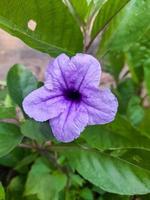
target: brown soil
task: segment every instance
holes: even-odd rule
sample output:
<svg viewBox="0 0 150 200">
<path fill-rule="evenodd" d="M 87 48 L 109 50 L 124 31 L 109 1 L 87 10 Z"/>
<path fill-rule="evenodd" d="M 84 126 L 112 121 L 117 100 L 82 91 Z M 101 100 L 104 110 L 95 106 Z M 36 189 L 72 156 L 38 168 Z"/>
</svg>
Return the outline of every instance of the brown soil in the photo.
<svg viewBox="0 0 150 200">
<path fill-rule="evenodd" d="M 36 75 L 41 76 L 38 78 L 42 79 L 40 71 L 44 71 L 43 69 L 46 67 L 48 62 L 50 58 L 48 55 L 32 49 L 25 44 L 20 40 L 18 38 L 14 37 L 0 29 L 0 80 L 5 80 L 6 76 L 7 73 L 10 67 L 17 63 L 22 64 L 23 64 L 31 69 Z"/>
</svg>

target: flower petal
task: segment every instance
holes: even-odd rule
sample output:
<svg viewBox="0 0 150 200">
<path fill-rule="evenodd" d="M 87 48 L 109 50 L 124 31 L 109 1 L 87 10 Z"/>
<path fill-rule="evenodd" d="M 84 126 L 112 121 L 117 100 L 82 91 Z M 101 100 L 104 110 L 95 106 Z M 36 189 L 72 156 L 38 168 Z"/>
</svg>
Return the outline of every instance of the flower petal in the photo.
<svg viewBox="0 0 150 200">
<path fill-rule="evenodd" d="M 70 88 L 79 89 L 84 87 L 88 85 L 91 86 L 98 86 L 100 82 L 101 69 L 100 64 L 97 59 L 96 60 L 93 56 L 86 54 L 80 54 L 76 54 L 76 55 L 70 59 L 69 57 L 64 54 L 59 55 L 54 61 L 49 64 L 46 74 L 46 78 L 45 85 L 48 89 L 58 88 L 64 88 L 62 89 Z"/>
<path fill-rule="evenodd" d="M 86 110 L 84 107 L 84 106 L 73 103 L 70 102 L 70 104 L 66 110 L 61 114 L 58 117 L 54 118 L 49 121 L 54 135 L 57 139 L 58 140 L 64 142 L 70 142 L 77 138 L 84 129 L 88 122 L 88 115 Z"/>
<path fill-rule="evenodd" d="M 24 110 L 30 118 L 32 118 L 38 121 L 45 121 L 49 119 L 53 118 L 57 116 L 64 111 L 67 106 L 64 98 L 59 90 L 57 91 L 50 91 L 43 86 L 43 87 L 40 88 L 32 92 L 27 96 L 25 98 L 23 102 L 23 106 Z"/>
<path fill-rule="evenodd" d="M 77 71 L 76 75 L 78 75 L 76 81 L 76 88 L 83 88 L 88 85 L 89 86 L 98 86 L 100 82 L 101 71 L 101 67 L 99 61 L 92 56 L 91 55 L 79 53 L 80 54 L 77 54 L 73 57 L 71 59 L 72 64 L 75 65 L 78 71 Z"/>
<path fill-rule="evenodd" d="M 69 77 L 72 72 L 72 67 L 75 67 L 71 65 L 70 60 L 70 59 L 67 55 L 63 54 L 60 54 L 59 56 L 55 58 L 52 62 L 49 63 L 46 73 L 46 79 L 45 84 L 46 88 L 50 89 L 59 88 L 68 88 L 68 85 L 66 76 L 69 72 Z"/>
<path fill-rule="evenodd" d="M 113 121 L 117 111 L 118 106 L 118 102 L 116 97 L 113 95 L 109 89 L 104 89 L 88 88 L 84 88 L 83 95 L 82 103 L 85 105 L 89 116 L 89 120 L 88 125 L 101 124 L 109 123 L 109 122 Z"/>
</svg>

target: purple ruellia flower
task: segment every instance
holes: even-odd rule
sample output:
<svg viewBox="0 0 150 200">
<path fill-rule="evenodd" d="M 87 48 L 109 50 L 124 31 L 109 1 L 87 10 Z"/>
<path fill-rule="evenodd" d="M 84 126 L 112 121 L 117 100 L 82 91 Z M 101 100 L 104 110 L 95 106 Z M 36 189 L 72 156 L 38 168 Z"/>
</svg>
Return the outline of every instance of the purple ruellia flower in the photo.
<svg viewBox="0 0 150 200">
<path fill-rule="evenodd" d="M 68 142 L 72 141 L 77 138 L 87 125 L 104 124 L 112 121 L 114 118 L 117 111 L 118 103 L 116 98 L 109 89 L 100 89 L 99 87 L 101 71 L 100 63 L 92 56 L 87 54 L 76 54 L 74 57 L 70 58 L 64 54 L 60 54 L 52 63 L 50 63 L 46 72 L 46 76 L 44 86 L 32 92 L 24 99 L 23 104 L 24 111 L 32 118 L 36 120 L 41 122 L 49 120 L 49 123 L 52 129 L 53 134 L 59 141 Z"/>
</svg>

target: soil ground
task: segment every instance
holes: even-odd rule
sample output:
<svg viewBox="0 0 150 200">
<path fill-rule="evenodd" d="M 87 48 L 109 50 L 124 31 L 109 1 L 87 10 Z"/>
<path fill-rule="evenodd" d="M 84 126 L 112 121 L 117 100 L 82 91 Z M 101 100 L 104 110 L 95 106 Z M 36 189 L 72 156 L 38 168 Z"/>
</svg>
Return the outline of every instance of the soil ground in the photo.
<svg viewBox="0 0 150 200">
<path fill-rule="evenodd" d="M 25 44 L 20 40 L 18 38 L 14 37 L 0 29 L 0 80 L 5 80 L 6 76 L 7 73 L 10 67 L 17 63 L 19 64 L 23 64 L 31 69 L 35 74 L 39 76 L 39 79 L 42 79 L 41 74 L 44 74 L 39 72 L 42 71 L 40 70 L 44 71 L 43 69 L 46 67 L 48 62 L 50 58 L 48 55 L 32 49 Z"/>
</svg>

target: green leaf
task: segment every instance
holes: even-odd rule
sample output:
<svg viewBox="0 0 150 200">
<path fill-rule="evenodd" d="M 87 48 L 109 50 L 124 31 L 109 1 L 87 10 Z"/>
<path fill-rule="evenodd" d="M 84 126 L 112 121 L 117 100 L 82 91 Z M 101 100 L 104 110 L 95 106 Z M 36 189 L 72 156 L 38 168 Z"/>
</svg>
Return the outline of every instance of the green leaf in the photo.
<svg viewBox="0 0 150 200">
<path fill-rule="evenodd" d="M 0 184 L 0 200 L 5 200 L 5 191 L 1 183 Z"/>
<path fill-rule="evenodd" d="M 12 179 L 9 184 L 7 190 L 7 199 L 14 200 L 18 200 L 16 199 L 23 200 L 22 194 L 24 189 L 24 180 L 21 176 L 17 176 L 13 178 Z"/>
<path fill-rule="evenodd" d="M 92 189 L 87 188 L 83 188 L 80 192 L 80 197 L 85 200 L 93 200 L 94 199 L 93 194 L 91 190 Z"/>
<path fill-rule="evenodd" d="M 37 89 L 38 83 L 36 79 L 31 72 L 22 65 L 16 64 L 9 70 L 7 77 L 7 82 L 9 93 L 14 102 L 20 106 L 21 108 L 22 106 L 22 102 L 25 96 L 32 91 L 36 89 Z"/>
<path fill-rule="evenodd" d="M 145 62 L 149 59 L 150 55 L 150 29 L 149 29 L 138 42 L 137 42 L 130 48 L 128 52 L 126 52 L 126 61 L 128 65 L 130 71 L 133 79 L 135 82 L 140 84 L 144 77 L 144 70 Z"/>
<path fill-rule="evenodd" d="M 0 27 L 11 34 L 21 39 L 31 47 L 47 53 L 53 56 L 55 56 L 63 52 L 70 54 L 77 52 L 82 50 L 82 44 L 83 38 L 79 27 L 78 27 L 76 22 L 72 16 L 69 12 L 67 7 L 65 5 L 61 0 L 45 0 L 41 1 L 29 0 L 24 1 L 24 0 L 4 0 L 0 2 Z M 34 31 L 32 27 L 36 26 Z M 30 25 L 32 26 L 30 29 Z"/>
<path fill-rule="evenodd" d="M 131 200 L 129 196 L 125 196 L 113 194 L 107 193 L 103 196 L 103 200 Z"/>
<path fill-rule="evenodd" d="M 2 89 L 0 86 L 0 104 L 2 104 L 3 105 L 6 98 L 8 92 L 7 87 L 3 86 Z"/>
<path fill-rule="evenodd" d="M 115 121 L 110 124 L 101 126 L 97 125 L 98 126 L 89 126 L 81 135 L 82 138 L 92 147 L 96 148 L 100 150 L 106 150 L 110 149 L 112 150 L 117 149 L 132 148 L 136 148 L 150 150 L 150 140 L 139 132 L 137 129 L 133 127 L 127 119 L 123 117 L 118 115 L 115 120 Z"/>
<path fill-rule="evenodd" d="M 35 161 L 37 157 L 37 154 L 35 153 L 31 153 L 33 154 L 28 155 L 22 159 L 21 158 L 20 162 L 17 163 L 14 169 L 17 171 L 19 171 L 21 173 L 26 173 L 26 171 L 29 170 L 28 165 L 29 165 Z M 26 168 L 27 166 L 27 169 Z"/>
<path fill-rule="evenodd" d="M 42 159 L 38 159 L 32 167 L 28 175 L 28 176 L 25 189 L 25 195 L 31 195 L 36 194 L 39 199 L 40 200 L 57 200 L 58 198 L 59 192 L 65 187 L 66 183 L 67 180 L 65 175 L 60 172 L 57 171 L 51 172 L 50 168 L 44 163 Z"/>
<path fill-rule="evenodd" d="M 146 169 L 150 171 L 150 162 L 146 162 L 150 160 L 150 152 L 145 150 L 137 149 L 129 149 L 125 151 L 120 157 L 125 160 L 126 160 L 131 163 L 140 167 L 144 169 Z"/>
<path fill-rule="evenodd" d="M 15 118 L 16 114 L 15 109 L 14 107 L 5 107 L 0 105 L 0 119 L 9 118 Z"/>
<path fill-rule="evenodd" d="M 25 155 L 25 151 L 28 155 L 29 152 L 28 151 L 23 149 L 24 148 L 19 149 L 21 148 L 17 147 L 14 149 L 12 150 L 14 151 L 8 152 L 10 153 L 0 158 L 0 165 L 11 168 L 14 168 L 22 159 Z"/>
<path fill-rule="evenodd" d="M 0 125 L 0 157 L 1 157 L 7 154 L 11 151 L 19 144 L 20 144 L 21 141 L 23 137 L 22 136 L 20 132 L 20 131 L 19 127 L 14 124 L 5 123 L 1 122 Z"/>
<path fill-rule="evenodd" d="M 138 89 L 139 89 L 135 83 L 131 78 L 127 78 L 125 79 L 124 79 L 121 81 L 120 82 L 117 86 L 117 92 L 119 103 L 119 113 L 124 114 L 126 113 L 126 110 L 130 99 L 137 94 Z"/>
<path fill-rule="evenodd" d="M 89 2 L 88 4 L 87 0 L 77 1 L 79 0 L 64 0 L 65 4 L 69 7 L 68 8 L 77 21 L 79 25 L 84 25 L 84 23 L 86 20 L 86 18 L 91 9 L 90 3 L 91 4 L 93 4 Z"/>
<path fill-rule="evenodd" d="M 70 9 L 71 12 L 72 10 L 72 13 L 79 22 L 80 25 L 83 26 L 90 25 L 87 23 L 91 23 L 98 11 L 101 7 L 105 1 L 106 0 L 89 0 L 91 1 L 85 0 L 80 1 L 76 0 L 64 0 Z"/>
<path fill-rule="evenodd" d="M 141 200 L 149 200 L 150 198 L 150 194 L 145 195 L 141 196 L 140 195 Z"/>
<path fill-rule="evenodd" d="M 105 55 L 102 59 L 101 61 L 102 63 L 103 69 L 107 72 L 108 72 L 113 75 L 116 80 L 117 81 L 118 81 L 119 75 L 119 74 L 121 71 L 124 65 L 124 55 L 122 54 L 118 54 L 111 52 L 110 53 Z M 115 60 L 114 58 L 115 56 Z"/>
<path fill-rule="evenodd" d="M 102 7 L 101 8 L 98 13 L 94 22 L 92 32 L 92 38 L 95 38 L 105 26 L 106 24 L 110 22 L 113 17 L 119 13 L 122 8 L 124 8 L 124 6 L 131 0 L 114 0 L 116 1 L 112 0 L 105 0 Z"/>
<path fill-rule="evenodd" d="M 138 127 L 142 133 L 144 135 L 150 139 L 150 122 L 149 124 L 150 120 L 150 109 L 145 109 L 145 114 L 143 119 L 140 123 L 139 125 L 138 123 Z"/>
<path fill-rule="evenodd" d="M 131 163 L 119 158 L 117 158 L 95 150 L 85 148 L 83 149 L 82 150 L 80 146 L 78 147 L 74 147 L 68 148 L 67 152 L 67 154 L 65 150 L 64 153 L 68 159 L 70 163 L 70 165 L 76 169 L 80 175 L 81 175 L 90 182 L 106 191 L 123 195 L 144 194 L 149 193 L 150 191 L 150 171 L 149 171 Z"/>
<path fill-rule="evenodd" d="M 139 40 L 150 27 L 149 28 L 150 10 L 150 5 L 149 0 L 140 0 L 142 1 L 135 0 L 131 0 L 125 7 L 110 23 L 108 28 L 103 35 L 103 36 L 98 54 L 103 56 L 106 52 L 111 51 L 124 51 L 129 49 L 135 42 Z"/>
<path fill-rule="evenodd" d="M 145 84 L 149 95 L 150 97 L 150 59 L 149 59 L 143 64 L 145 64 L 144 67 L 144 78 Z"/>
<path fill-rule="evenodd" d="M 127 109 L 127 117 L 130 122 L 134 125 L 136 125 L 140 123 L 144 117 L 144 109 L 141 104 L 141 99 L 137 96 L 133 96 L 129 101 Z"/>
<path fill-rule="evenodd" d="M 42 123 L 34 121 L 35 120 L 26 120 L 21 126 L 21 131 L 23 135 L 27 137 L 37 141 L 38 143 L 42 143 L 47 141 L 49 140 L 53 140 L 54 138 L 52 134 L 51 129 L 48 123 L 46 122 L 42 122 Z"/>
<path fill-rule="evenodd" d="M 82 187 L 84 182 L 84 179 L 79 176 L 80 175 L 75 174 L 71 174 L 70 176 L 70 180 L 72 185 L 78 187 L 78 186 Z"/>
</svg>

